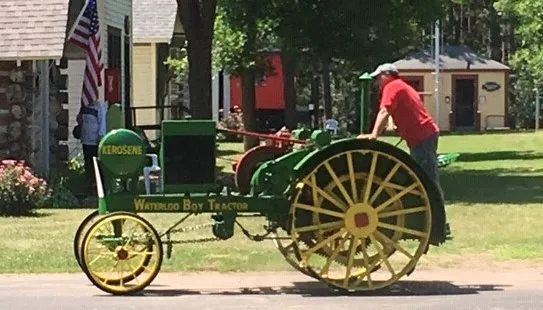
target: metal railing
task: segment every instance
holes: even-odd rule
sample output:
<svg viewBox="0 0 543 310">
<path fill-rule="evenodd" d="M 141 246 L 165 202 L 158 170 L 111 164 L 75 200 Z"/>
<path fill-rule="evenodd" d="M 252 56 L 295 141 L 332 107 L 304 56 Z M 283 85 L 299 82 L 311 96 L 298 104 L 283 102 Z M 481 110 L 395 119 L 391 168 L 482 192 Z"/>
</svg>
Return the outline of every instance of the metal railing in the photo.
<svg viewBox="0 0 543 310">
<path fill-rule="evenodd" d="M 143 130 L 160 130 L 162 120 L 179 119 L 183 119 L 184 113 L 188 113 L 189 111 L 186 107 L 177 105 L 164 105 L 162 106 L 146 106 L 130 107 L 130 111 L 132 116 L 132 122 L 131 126 L 140 128 Z M 155 124 L 138 124 L 137 112 L 142 110 L 154 110 L 156 122 Z"/>
</svg>

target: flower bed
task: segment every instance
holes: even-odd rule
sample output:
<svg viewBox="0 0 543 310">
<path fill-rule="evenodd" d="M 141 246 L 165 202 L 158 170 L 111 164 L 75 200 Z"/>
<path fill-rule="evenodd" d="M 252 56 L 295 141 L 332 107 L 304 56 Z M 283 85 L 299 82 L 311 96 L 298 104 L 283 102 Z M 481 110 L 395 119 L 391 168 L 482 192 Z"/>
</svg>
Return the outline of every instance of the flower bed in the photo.
<svg viewBox="0 0 543 310">
<path fill-rule="evenodd" d="M 31 215 L 36 208 L 41 206 L 50 194 L 46 181 L 36 176 L 29 166 L 26 165 L 24 161 L 5 159 L 0 162 L 0 216 L 18 216 Z"/>
</svg>

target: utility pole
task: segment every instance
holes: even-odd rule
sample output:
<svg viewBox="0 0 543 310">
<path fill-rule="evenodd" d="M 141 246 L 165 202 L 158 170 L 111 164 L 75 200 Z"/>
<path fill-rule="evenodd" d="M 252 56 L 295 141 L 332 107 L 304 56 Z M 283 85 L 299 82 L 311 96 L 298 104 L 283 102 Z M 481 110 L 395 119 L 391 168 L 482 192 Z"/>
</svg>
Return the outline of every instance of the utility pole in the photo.
<svg viewBox="0 0 543 310">
<path fill-rule="evenodd" d="M 435 119 L 436 123 L 439 128 L 440 114 L 440 103 L 439 105 L 440 97 L 439 89 L 440 73 L 440 66 L 439 62 L 440 50 L 440 27 L 439 20 L 436 20 L 435 24 L 434 37 L 434 41 L 435 49 L 434 47 L 435 56 L 434 54 L 435 60 L 435 89 L 434 93 L 435 99 L 436 110 Z"/>
</svg>

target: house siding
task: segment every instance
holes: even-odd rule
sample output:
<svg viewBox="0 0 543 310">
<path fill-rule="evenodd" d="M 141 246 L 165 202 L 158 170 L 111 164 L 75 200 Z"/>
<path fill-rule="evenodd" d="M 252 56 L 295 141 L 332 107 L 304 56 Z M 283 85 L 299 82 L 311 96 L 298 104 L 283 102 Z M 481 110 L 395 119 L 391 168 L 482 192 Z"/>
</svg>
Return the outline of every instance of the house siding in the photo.
<svg viewBox="0 0 543 310">
<path fill-rule="evenodd" d="M 154 44 L 138 44 L 133 46 L 133 56 L 134 60 L 133 65 L 133 107 L 153 106 L 156 105 L 156 85 L 155 87 L 156 75 L 155 68 L 156 54 L 154 50 L 155 46 Z M 157 109 L 146 109 L 144 110 L 137 110 L 135 114 L 136 115 L 135 122 L 136 125 L 154 125 L 157 121 Z M 147 134 L 150 139 L 155 139 L 156 133 L 151 131 L 147 132 Z"/>
<path fill-rule="evenodd" d="M 126 16 L 130 17 L 132 8 L 131 1 L 129 0 L 104 0 L 104 11 L 102 15 L 104 19 L 106 25 L 103 29 L 103 37 L 107 44 L 107 26 L 111 26 L 116 28 L 121 29 L 122 33 L 124 34 L 124 21 Z M 121 37 L 121 98 L 122 98 L 121 102 L 124 104 L 125 89 L 124 72 L 124 36 L 123 34 Z M 103 60 L 107 65 L 107 46 L 105 46 L 103 52 Z"/>
<path fill-rule="evenodd" d="M 81 153 L 82 157 L 82 147 L 80 141 L 74 138 L 71 132 L 77 124 L 76 118 L 80 107 L 82 87 L 83 83 L 85 66 L 85 60 L 69 60 L 67 69 L 62 69 L 60 73 L 68 75 L 68 103 L 66 109 L 68 109 L 69 121 L 68 125 L 69 133 L 67 144 L 69 148 L 70 158 L 74 157 Z"/>
</svg>

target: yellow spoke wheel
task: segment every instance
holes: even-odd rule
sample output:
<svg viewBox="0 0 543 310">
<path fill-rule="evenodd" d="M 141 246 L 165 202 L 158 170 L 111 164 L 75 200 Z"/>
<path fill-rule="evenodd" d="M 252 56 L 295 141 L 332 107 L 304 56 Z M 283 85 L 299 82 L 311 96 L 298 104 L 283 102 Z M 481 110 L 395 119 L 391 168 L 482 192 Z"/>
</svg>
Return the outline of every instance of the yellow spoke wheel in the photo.
<svg viewBox="0 0 543 310">
<path fill-rule="evenodd" d="M 291 209 L 291 236 L 295 246 L 295 253 L 300 265 L 321 280 L 341 289 L 360 291 L 376 290 L 389 286 L 411 272 L 427 248 L 431 231 L 431 212 L 430 201 L 424 185 L 418 176 L 421 172 L 420 167 L 402 162 L 398 157 L 376 149 L 348 150 L 333 154 L 324 159 L 311 170 L 298 182 Z"/>
<path fill-rule="evenodd" d="M 74 239 L 74 250 L 77 262 L 82 270 L 88 275 L 88 270 L 82 265 L 81 258 L 81 254 L 83 243 L 83 239 L 86 233 L 95 221 L 100 218 L 98 210 L 95 210 L 84 219 L 81 223 L 76 232 Z M 145 271 L 145 269 L 149 264 L 152 257 L 151 255 L 146 255 L 141 257 L 142 259 L 138 261 L 133 273 L 129 274 L 125 274 L 119 275 L 120 274 L 110 275 L 107 279 L 102 277 L 102 281 L 107 281 L 108 284 L 117 285 L 121 283 L 126 283 L 130 281 L 135 279 L 138 275 Z M 98 274 L 97 277 L 101 277 Z"/>
<path fill-rule="evenodd" d="M 135 214 L 127 212 L 115 212 L 101 218 L 92 225 L 84 237 L 80 255 L 83 268 L 90 281 L 100 289 L 108 293 L 118 295 L 130 294 L 142 290 L 150 284 L 157 275 L 161 267 L 163 256 L 163 249 L 161 240 L 157 232 L 147 220 Z M 125 281 L 127 278 L 131 282 Z"/>
</svg>

